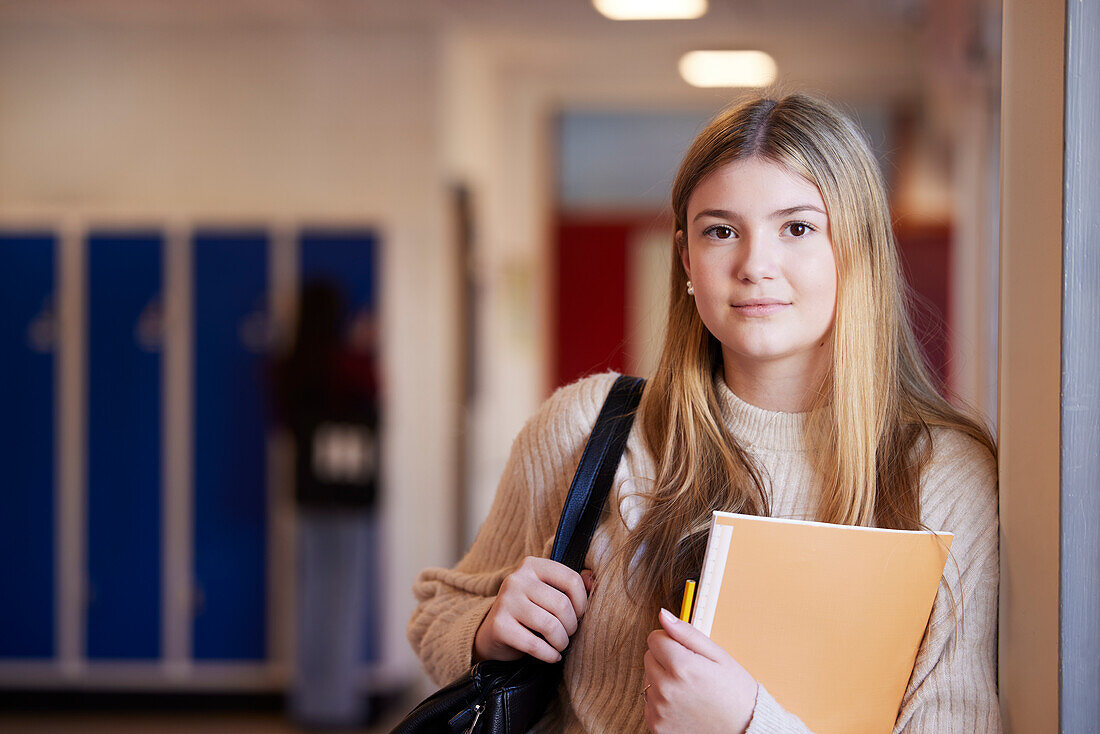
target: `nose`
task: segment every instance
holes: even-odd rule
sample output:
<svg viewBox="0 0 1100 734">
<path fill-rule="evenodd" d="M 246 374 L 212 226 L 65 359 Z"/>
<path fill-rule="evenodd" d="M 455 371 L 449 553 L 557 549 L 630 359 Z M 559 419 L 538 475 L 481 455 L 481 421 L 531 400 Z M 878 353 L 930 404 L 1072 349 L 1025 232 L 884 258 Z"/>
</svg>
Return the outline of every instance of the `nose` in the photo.
<svg viewBox="0 0 1100 734">
<path fill-rule="evenodd" d="M 776 268 L 774 243 L 766 237 L 755 233 L 744 236 L 737 249 L 734 276 L 745 283 L 755 283 L 775 277 Z"/>
</svg>

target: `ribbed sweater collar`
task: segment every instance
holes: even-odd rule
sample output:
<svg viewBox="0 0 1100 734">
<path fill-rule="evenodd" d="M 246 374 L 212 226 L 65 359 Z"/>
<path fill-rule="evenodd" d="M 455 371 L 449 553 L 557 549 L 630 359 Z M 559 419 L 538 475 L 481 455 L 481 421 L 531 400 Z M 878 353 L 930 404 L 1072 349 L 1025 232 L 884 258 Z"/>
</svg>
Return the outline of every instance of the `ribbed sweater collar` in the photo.
<svg viewBox="0 0 1100 734">
<path fill-rule="evenodd" d="M 714 379 L 726 424 L 742 446 L 775 451 L 801 451 L 805 449 L 804 429 L 809 413 L 790 413 L 766 410 L 745 402 L 728 387 L 720 371 Z"/>
</svg>

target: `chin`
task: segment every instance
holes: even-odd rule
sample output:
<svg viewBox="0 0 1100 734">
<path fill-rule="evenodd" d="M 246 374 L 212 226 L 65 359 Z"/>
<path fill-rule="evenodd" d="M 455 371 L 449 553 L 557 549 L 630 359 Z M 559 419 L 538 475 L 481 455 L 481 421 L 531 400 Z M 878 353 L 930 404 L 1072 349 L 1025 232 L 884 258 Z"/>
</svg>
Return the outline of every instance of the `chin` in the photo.
<svg viewBox="0 0 1100 734">
<path fill-rule="evenodd" d="M 757 340 L 750 343 L 726 344 L 725 352 L 736 361 L 743 363 L 774 363 L 804 355 L 806 350 L 793 348 L 789 344 L 763 343 Z"/>
<path fill-rule="evenodd" d="M 755 349 L 739 349 L 737 350 L 732 350 L 732 357 L 736 360 L 743 363 L 750 362 L 770 363 L 782 360 L 787 357 L 792 356 L 788 352 L 781 350 Z"/>
</svg>

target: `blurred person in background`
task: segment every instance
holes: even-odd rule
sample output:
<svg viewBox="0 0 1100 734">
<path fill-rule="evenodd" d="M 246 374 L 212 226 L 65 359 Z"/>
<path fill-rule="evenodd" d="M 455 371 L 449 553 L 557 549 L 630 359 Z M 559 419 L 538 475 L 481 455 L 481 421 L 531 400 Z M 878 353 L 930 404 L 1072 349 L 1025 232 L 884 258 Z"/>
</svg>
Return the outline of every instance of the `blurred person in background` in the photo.
<svg viewBox="0 0 1100 734">
<path fill-rule="evenodd" d="M 361 315 L 348 324 L 344 296 L 335 284 L 319 279 L 306 284 L 302 291 L 297 326 L 291 351 L 275 366 L 276 401 L 280 418 L 293 435 L 295 451 L 295 497 L 298 510 L 297 659 L 289 701 L 290 716 L 306 728 L 358 727 L 368 716 L 366 696 L 359 686 L 358 673 L 366 630 L 371 562 L 377 530 L 374 514 L 378 492 L 378 391 L 373 320 Z"/>
</svg>

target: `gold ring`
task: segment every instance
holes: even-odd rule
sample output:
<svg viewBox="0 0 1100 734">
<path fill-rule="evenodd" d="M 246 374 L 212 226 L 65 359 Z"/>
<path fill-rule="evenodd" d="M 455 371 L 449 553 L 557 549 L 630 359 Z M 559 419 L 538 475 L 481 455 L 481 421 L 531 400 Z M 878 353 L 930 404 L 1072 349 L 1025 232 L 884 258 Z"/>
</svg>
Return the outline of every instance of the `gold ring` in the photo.
<svg viewBox="0 0 1100 734">
<path fill-rule="evenodd" d="M 651 684 L 646 684 L 643 689 L 642 694 L 643 702 L 647 704 L 647 694 L 648 690 L 651 686 Z"/>
</svg>

